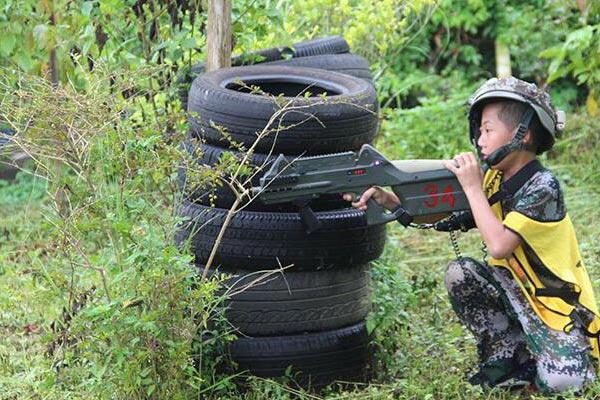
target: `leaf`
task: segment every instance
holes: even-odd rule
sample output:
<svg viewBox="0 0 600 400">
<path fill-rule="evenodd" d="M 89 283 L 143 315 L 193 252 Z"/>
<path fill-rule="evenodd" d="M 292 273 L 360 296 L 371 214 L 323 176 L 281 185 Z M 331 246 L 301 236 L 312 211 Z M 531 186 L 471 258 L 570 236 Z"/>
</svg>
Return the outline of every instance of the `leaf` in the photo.
<svg viewBox="0 0 600 400">
<path fill-rule="evenodd" d="M 0 42 L 0 54 L 4 55 L 5 56 L 9 56 L 12 52 L 14 48 L 17 41 L 16 36 L 14 35 L 9 34 L 4 36 L 3 36 L 1 41 Z"/>
<path fill-rule="evenodd" d="M 94 43 L 94 41 L 92 40 L 85 40 L 82 49 L 82 54 L 84 55 L 88 55 L 89 52 L 91 47 Z"/>
<path fill-rule="evenodd" d="M 594 97 L 594 89 L 591 89 L 587 99 L 586 104 L 587 110 L 590 116 L 594 118 L 597 113 L 598 109 L 598 105 Z"/>
<path fill-rule="evenodd" d="M 31 57 L 27 52 L 23 51 L 19 51 L 13 56 L 13 60 L 19 65 L 19 67 L 26 71 L 31 71 L 33 67 L 33 61 Z"/>
<path fill-rule="evenodd" d="M 148 367 L 141 371 L 140 371 L 139 375 L 143 378 L 144 378 L 148 377 L 151 371 L 152 371 L 151 367 Z"/>
<path fill-rule="evenodd" d="M 84 1 L 82 5 L 81 6 L 81 11 L 84 16 L 88 17 L 90 16 L 94 6 L 94 1 Z"/>
<path fill-rule="evenodd" d="M 572 65 L 562 68 L 558 65 L 558 59 L 554 59 L 556 60 L 553 60 L 549 69 L 550 73 L 550 75 L 548 78 L 548 83 L 550 83 L 556 80 L 565 76 L 571 71 L 573 67 Z"/>
<path fill-rule="evenodd" d="M 33 34 L 35 41 L 39 43 L 39 47 L 41 48 L 45 47 L 46 44 L 48 39 L 47 37 L 47 33 L 49 28 L 47 24 L 37 24 L 33 29 Z"/>
<path fill-rule="evenodd" d="M 148 386 L 146 390 L 147 394 L 147 396 L 151 396 L 154 392 L 156 388 L 156 385 L 154 384 L 152 384 Z"/>
<path fill-rule="evenodd" d="M 590 46 L 591 41 L 593 37 L 594 31 L 594 26 L 586 26 L 586 27 L 576 30 L 568 34 L 566 41 L 567 47 L 571 48 L 584 49 Z"/>
<path fill-rule="evenodd" d="M 542 58 L 552 58 L 556 57 L 561 56 L 564 58 L 564 50 L 562 45 L 558 45 L 546 49 L 539 53 L 538 56 Z"/>
<path fill-rule="evenodd" d="M 375 322 L 371 319 L 367 319 L 366 325 L 367 331 L 369 334 L 373 333 L 373 332 L 375 328 Z"/>
</svg>

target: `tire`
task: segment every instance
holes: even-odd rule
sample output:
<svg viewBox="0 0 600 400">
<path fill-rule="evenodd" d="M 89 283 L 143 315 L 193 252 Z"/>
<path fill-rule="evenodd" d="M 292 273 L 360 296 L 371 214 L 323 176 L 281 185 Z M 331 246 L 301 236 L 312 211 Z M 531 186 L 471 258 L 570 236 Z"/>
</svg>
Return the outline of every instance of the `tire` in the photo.
<svg viewBox="0 0 600 400">
<path fill-rule="evenodd" d="M 229 353 L 231 357 L 238 365 L 238 370 L 245 370 L 254 375 L 261 377 L 277 377 L 284 376 L 288 367 L 292 365 L 292 374 L 296 382 L 303 386 L 309 386 L 315 388 L 321 388 L 337 380 L 365 382 L 366 369 L 369 353 L 369 337 L 364 322 L 359 324 L 336 330 L 300 335 L 280 336 L 256 338 L 241 338 L 236 340 L 229 345 Z"/>
<path fill-rule="evenodd" d="M 17 174 L 24 166 L 27 161 L 31 159 L 30 155 L 26 153 L 17 153 L 13 154 L 9 154 L 8 156 L 2 156 L 0 153 L 0 180 L 13 181 L 16 179 Z"/>
<path fill-rule="evenodd" d="M 369 295 L 370 273 L 369 264 L 338 269 L 313 271 L 283 271 L 255 272 L 239 270 L 235 271 L 218 270 L 232 277 L 223 283 L 224 288 L 218 291 L 219 296 L 234 293 L 226 302 L 226 319 L 243 334 L 254 336 L 268 336 L 332 330 L 359 323 L 365 319 L 370 309 Z"/>
<path fill-rule="evenodd" d="M 280 213 L 241 211 L 234 214 L 228 227 L 225 231 L 214 260 L 214 265 L 238 269 L 271 269 L 291 265 L 300 270 L 314 270 L 364 264 L 379 257 L 383 251 L 386 236 L 385 225 L 367 226 L 364 212 L 352 208 L 340 210 L 316 213 L 317 218 L 322 224 L 322 228 L 310 234 L 306 233 L 299 215 L 295 213 Z M 189 246 L 198 264 L 205 264 L 225 219 L 228 210 L 208 207 L 184 201 L 178 210 L 178 215 L 190 218 L 179 226 L 175 234 L 175 243 L 181 247 Z"/>
<path fill-rule="evenodd" d="M 265 49 L 232 57 L 231 62 L 232 66 L 252 65 L 291 58 L 307 57 L 319 55 L 349 53 L 349 48 L 347 42 L 341 36 L 329 36 L 327 37 L 314 39 L 295 43 L 290 47 L 285 46 Z M 192 81 L 199 75 L 205 72 L 206 63 L 202 62 L 191 67 L 189 71 L 185 72 L 179 74 L 176 82 L 183 109 L 187 111 L 187 101 L 189 88 Z"/>
<path fill-rule="evenodd" d="M 256 151 L 266 153 L 270 152 L 294 155 L 311 155 L 356 150 L 373 139 L 378 127 L 378 105 L 374 87 L 363 80 L 343 74 L 310 68 L 260 65 L 256 66 L 228 68 L 207 73 L 194 80 L 189 95 L 189 124 L 192 132 L 212 144 L 218 145 L 223 143 L 223 136 L 220 130 L 225 129 L 232 140 L 247 147 L 253 146 L 258 134 L 265 128 L 275 112 L 285 104 L 298 108 L 285 112 L 270 128 L 281 126 L 290 128 L 276 134 L 272 133 L 256 144 Z M 251 85 L 260 86 L 264 91 L 285 94 L 276 100 L 267 96 L 240 91 L 239 80 Z M 314 94 L 309 97 L 301 97 L 305 89 Z M 328 93 L 326 100 L 321 97 L 322 93 Z"/>
<path fill-rule="evenodd" d="M 327 36 L 329 37 L 319 38 L 299 42 L 292 44 L 292 51 L 291 55 L 295 58 L 327 54 L 333 54 L 348 53 L 350 50 L 347 42 L 341 36 Z M 289 55 L 291 54 L 284 50 L 283 55 Z"/>
<path fill-rule="evenodd" d="M 230 209 L 234 204 L 236 196 L 227 184 L 207 184 L 203 186 L 194 185 L 186 181 L 186 167 L 182 166 L 178 173 L 179 185 L 187 200 L 204 205 L 213 205 L 219 208 Z M 238 160 L 242 161 L 244 153 L 232 149 L 228 149 L 198 142 L 186 142 L 182 144 L 191 159 L 197 158 L 197 165 L 191 164 L 190 168 L 206 168 L 217 164 L 224 153 L 229 152 Z M 322 211 L 340 209 L 349 207 L 349 202 L 343 200 L 339 194 L 326 194 L 308 203 L 314 211 Z M 251 198 L 247 198 L 239 205 L 247 211 L 298 212 L 298 207 L 292 204 L 278 204 L 266 205 L 257 198 L 252 201 L 247 201 Z M 253 153 L 249 163 L 252 168 L 262 166 L 263 171 L 267 171 L 277 156 L 259 153 Z M 250 183 L 253 186 L 258 186 L 262 172 L 253 177 Z"/>
<path fill-rule="evenodd" d="M 355 54 L 347 53 L 346 54 L 326 55 L 319 55 L 269 62 L 262 65 L 278 65 L 313 68 L 341 73 L 359 78 L 364 80 L 369 84 L 373 85 L 372 75 L 370 69 L 368 61 L 363 57 Z"/>
</svg>

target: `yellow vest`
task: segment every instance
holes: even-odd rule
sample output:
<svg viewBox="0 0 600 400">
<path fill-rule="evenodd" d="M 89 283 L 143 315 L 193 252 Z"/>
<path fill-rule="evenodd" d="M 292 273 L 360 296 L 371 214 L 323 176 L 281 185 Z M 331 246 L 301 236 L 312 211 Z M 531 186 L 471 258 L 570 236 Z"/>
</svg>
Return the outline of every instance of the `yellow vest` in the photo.
<svg viewBox="0 0 600 400">
<path fill-rule="evenodd" d="M 526 244 L 533 250 L 545 267 L 561 280 L 568 284 L 576 294 L 577 302 L 596 315 L 587 328 L 589 334 L 597 334 L 600 330 L 600 319 L 590 279 L 582 262 L 574 229 L 567 213 L 562 220 L 549 222 L 536 221 L 516 211 L 509 211 L 503 220 L 501 201 L 491 206 L 497 218 L 508 228 L 517 233 Z M 522 245 L 519 245 L 509 259 L 490 259 L 489 264 L 506 268 L 512 273 L 535 312 L 546 325 L 555 330 L 571 331 L 574 322 L 570 316 L 575 307 L 559 297 L 553 296 L 543 296 L 535 292 L 545 288 L 527 259 Z M 500 179 L 494 178 L 499 171 L 491 169 L 486 172 L 483 184 L 488 198 L 499 190 Z M 600 355 L 599 338 L 590 336 L 593 356 L 598 359 Z"/>
</svg>

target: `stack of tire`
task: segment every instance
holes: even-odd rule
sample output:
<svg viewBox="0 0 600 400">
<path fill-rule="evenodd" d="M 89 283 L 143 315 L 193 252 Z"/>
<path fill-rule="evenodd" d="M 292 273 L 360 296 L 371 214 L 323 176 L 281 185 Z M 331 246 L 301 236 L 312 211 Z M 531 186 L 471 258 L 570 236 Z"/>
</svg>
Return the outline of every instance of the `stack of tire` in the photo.
<svg viewBox="0 0 600 400">
<path fill-rule="evenodd" d="M 370 262 L 380 256 L 385 243 L 385 226 L 367 227 L 364 213 L 353 208 L 337 194 L 312 201 L 310 205 L 321 223 L 321 229 L 308 234 L 294 205 L 268 206 L 257 200 L 242 204 L 242 209 L 236 212 L 224 234 L 212 265 L 215 270 L 233 276 L 225 284 L 225 290 L 247 287 L 228 299 L 226 315 L 228 322 L 240 332 L 239 338 L 229 345 L 229 354 L 239 369 L 261 377 L 279 377 L 291 372 L 296 383 L 318 389 L 336 380 L 361 381 L 365 378 L 369 341 L 365 320 L 369 310 Z M 372 141 L 378 129 L 377 100 L 366 60 L 349 52 L 347 43 L 341 37 L 329 37 L 295 44 L 292 49 L 270 49 L 256 52 L 266 57 L 260 65 L 241 66 L 203 73 L 203 64 L 194 68 L 197 74 L 187 93 L 182 93 L 182 101 L 187 102 L 189 126 L 194 139 L 185 145 L 201 166 L 210 169 L 226 151 L 241 159 L 242 153 L 228 147 L 229 139 L 248 149 L 280 105 L 271 98 L 245 90 L 238 82 L 259 87 L 302 109 L 288 112 L 276 124 L 295 127 L 263 138 L 255 148 L 251 164 L 268 166 L 278 154 L 312 156 L 355 150 Z M 184 173 L 179 177 L 186 195 L 178 211 L 179 215 L 187 218 L 176 234 L 176 244 L 189 246 L 200 269 L 207 262 L 213 246 L 235 197 L 228 187 L 198 188 L 190 185 Z M 267 279 L 259 279 L 264 270 L 274 270 Z M 227 132 L 228 140 L 223 140 L 222 128 Z M 311 96 L 303 95 L 307 89 Z"/>
</svg>

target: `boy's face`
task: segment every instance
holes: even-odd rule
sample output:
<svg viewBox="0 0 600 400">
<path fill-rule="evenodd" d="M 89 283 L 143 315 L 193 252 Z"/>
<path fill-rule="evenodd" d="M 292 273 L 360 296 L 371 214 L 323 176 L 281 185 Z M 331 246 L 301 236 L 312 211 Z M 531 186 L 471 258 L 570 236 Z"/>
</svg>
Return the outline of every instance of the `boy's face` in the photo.
<svg viewBox="0 0 600 400">
<path fill-rule="evenodd" d="M 485 105 L 482 111 L 480 134 L 477 144 L 481 149 L 481 154 L 484 160 L 493 152 L 511 141 L 514 136 L 515 132 L 502 122 L 498 117 L 501 105 L 492 103 Z"/>
</svg>

